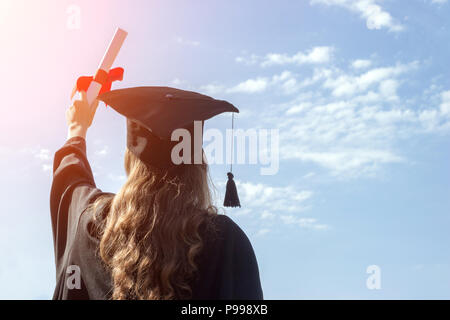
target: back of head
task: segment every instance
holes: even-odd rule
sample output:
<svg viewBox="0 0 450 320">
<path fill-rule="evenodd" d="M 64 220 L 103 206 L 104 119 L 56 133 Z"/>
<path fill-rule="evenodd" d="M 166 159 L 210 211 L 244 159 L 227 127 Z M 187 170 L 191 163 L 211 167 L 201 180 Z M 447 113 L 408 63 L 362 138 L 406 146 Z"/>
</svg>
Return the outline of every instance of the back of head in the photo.
<svg viewBox="0 0 450 320">
<path fill-rule="evenodd" d="M 191 293 L 190 284 L 197 269 L 195 259 L 201 251 L 203 244 L 199 231 L 201 225 L 218 211 L 212 204 L 209 183 L 208 168 L 206 164 L 176 166 L 169 169 L 161 169 L 147 165 L 127 149 L 125 156 L 125 167 L 128 177 L 120 191 L 113 197 L 99 198 L 94 204 L 94 208 L 105 208 L 105 217 L 99 225 L 100 233 L 100 243 L 99 252 L 101 258 L 110 271 L 114 285 L 112 299 L 172 299 L 189 298 Z"/>
</svg>

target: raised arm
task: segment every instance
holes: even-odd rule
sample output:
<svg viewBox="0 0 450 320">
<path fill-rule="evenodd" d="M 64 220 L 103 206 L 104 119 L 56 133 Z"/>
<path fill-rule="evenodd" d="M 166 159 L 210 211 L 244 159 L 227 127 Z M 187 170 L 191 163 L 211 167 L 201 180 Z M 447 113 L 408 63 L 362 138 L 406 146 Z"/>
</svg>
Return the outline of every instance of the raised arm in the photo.
<svg viewBox="0 0 450 320">
<path fill-rule="evenodd" d="M 77 100 L 66 112 L 69 137 L 64 146 L 55 153 L 53 168 L 53 178 L 50 197 L 50 208 L 56 260 L 57 266 L 73 236 L 76 232 L 79 217 L 94 196 L 102 192 L 96 187 L 92 171 L 86 155 L 86 143 L 85 139 L 87 131 L 92 122 L 98 102 L 95 102 L 91 110 L 86 101 L 86 95 L 83 91 L 81 100 Z"/>
<path fill-rule="evenodd" d="M 87 92 L 81 91 L 81 100 L 76 100 L 73 104 L 66 112 L 66 117 L 68 128 L 68 139 L 78 136 L 86 139 L 87 129 L 91 126 L 96 110 L 98 106 L 98 100 L 95 100 L 92 106 L 88 105 L 86 93 Z"/>
</svg>

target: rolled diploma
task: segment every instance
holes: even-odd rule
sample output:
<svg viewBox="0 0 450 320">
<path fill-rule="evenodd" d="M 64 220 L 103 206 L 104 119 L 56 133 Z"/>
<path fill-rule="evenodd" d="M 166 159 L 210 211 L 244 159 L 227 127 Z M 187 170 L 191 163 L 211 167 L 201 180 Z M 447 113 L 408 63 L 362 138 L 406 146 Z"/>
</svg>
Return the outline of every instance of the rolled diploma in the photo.
<svg viewBox="0 0 450 320">
<path fill-rule="evenodd" d="M 114 36 L 109 45 L 99 65 L 98 69 L 101 69 L 108 73 L 117 56 L 128 33 L 118 27 L 115 32 Z M 98 95 L 101 89 L 102 85 L 95 81 L 92 81 L 87 91 L 87 100 L 89 105 L 91 105 Z"/>
</svg>

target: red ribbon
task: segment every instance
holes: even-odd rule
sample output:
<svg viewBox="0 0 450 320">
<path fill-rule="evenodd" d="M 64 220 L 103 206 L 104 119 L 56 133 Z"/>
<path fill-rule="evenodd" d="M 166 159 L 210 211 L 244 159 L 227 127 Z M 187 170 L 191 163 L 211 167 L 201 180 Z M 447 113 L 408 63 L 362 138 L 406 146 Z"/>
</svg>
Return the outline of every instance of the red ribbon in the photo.
<svg viewBox="0 0 450 320">
<path fill-rule="evenodd" d="M 111 91 L 111 86 L 113 81 L 119 81 L 123 80 L 124 69 L 120 67 L 112 69 L 107 73 L 103 69 L 99 69 L 94 77 L 90 76 L 82 76 L 78 78 L 76 85 L 73 89 L 71 99 L 76 92 L 87 91 L 92 81 L 96 81 L 102 85 L 99 95 L 103 93 Z"/>
</svg>

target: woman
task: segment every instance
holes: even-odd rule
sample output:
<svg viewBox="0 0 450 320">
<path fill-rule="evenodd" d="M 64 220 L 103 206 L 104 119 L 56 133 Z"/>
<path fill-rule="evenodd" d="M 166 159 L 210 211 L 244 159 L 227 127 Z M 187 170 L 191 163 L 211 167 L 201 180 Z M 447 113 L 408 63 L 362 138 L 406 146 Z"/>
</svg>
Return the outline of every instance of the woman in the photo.
<svg viewBox="0 0 450 320">
<path fill-rule="evenodd" d="M 56 152 L 54 160 L 54 174 L 50 201 L 55 253 L 57 283 L 53 299 L 263 299 L 257 263 L 251 244 L 242 230 L 227 216 L 218 214 L 212 203 L 208 182 L 208 167 L 204 160 L 199 163 L 172 165 L 173 153 L 168 153 L 174 146 L 173 142 L 162 138 L 164 131 L 179 126 L 193 132 L 191 127 L 192 117 L 205 120 L 224 111 L 234 111 L 234 107 L 226 102 L 190 92 L 170 88 L 152 87 L 141 87 L 111 91 L 99 98 L 127 117 L 127 148 L 125 155 L 126 182 L 117 194 L 105 193 L 96 187 L 91 169 L 86 156 L 86 133 L 92 122 L 99 101 L 95 101 L 93 108 L 88 105 L 85 92 L 81 92 L 81 100 L 75 101 L 66 114 L 69 130 L 68 139 L 63 147 Z M 190 153 L 184 150 L 183 159 Z"/>
</svg>

